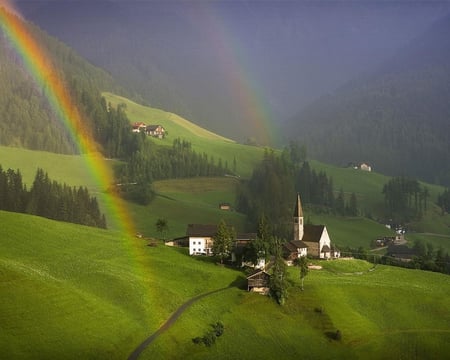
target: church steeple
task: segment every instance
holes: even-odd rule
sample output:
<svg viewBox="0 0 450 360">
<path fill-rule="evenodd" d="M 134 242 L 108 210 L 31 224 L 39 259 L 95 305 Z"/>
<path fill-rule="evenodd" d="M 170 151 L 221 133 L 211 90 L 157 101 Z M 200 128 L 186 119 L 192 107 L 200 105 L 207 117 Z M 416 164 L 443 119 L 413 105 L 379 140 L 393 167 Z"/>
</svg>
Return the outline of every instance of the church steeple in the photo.
<svg viewBox="0 0 450 360">
<path fill-rule="evenodd" d="M 297 194 L 297 201 L 295 205 L 293 218 L 294 216 L 294 240 L 302 240 L 304 233 L 304 224 L 303 211 L 299 194 Z"/>
</svg>

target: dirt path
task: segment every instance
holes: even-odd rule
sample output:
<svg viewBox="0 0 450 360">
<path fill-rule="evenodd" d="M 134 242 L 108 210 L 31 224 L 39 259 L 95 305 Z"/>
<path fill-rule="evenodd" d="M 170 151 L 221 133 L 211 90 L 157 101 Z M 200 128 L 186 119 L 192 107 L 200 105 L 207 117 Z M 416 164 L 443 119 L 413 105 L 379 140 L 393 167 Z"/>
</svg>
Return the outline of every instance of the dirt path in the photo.
<svg viewBox="0 0 450 360">
<path fill-rule="evenodd" d="M 128 360 L 137 360 L 140 355 L 145 349 L 149 345 L 160 335 L 165 331 L 169 329 L 187 308 L 197 301 L 207 296 L 223 291 L 232 287 L 231 285 L 227 287 L 223 288 L 204 293 L 192 298 L 180 306 L 161 327 L 155 332 L 147 338 L 132 352 L 128 358 Z"/>
</svg>

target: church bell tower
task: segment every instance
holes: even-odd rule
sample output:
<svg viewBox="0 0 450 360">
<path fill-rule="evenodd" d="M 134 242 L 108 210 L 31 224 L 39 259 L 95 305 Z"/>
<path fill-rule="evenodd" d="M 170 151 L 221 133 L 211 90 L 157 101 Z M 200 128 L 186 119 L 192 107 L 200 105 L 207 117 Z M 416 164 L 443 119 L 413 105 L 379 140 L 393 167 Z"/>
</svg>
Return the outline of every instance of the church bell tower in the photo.
<svg viewBox="0 0 450 360">
<path fill-rule="evenodd" d="M 301 195 L 297 194 L 297 199 L 296 204 L 294 210 L 294 240 L 301 240 L 303 239 L 304 231 L 304 220 L 302 207 L 301 203 L 300 196 Z"/>
</svg>

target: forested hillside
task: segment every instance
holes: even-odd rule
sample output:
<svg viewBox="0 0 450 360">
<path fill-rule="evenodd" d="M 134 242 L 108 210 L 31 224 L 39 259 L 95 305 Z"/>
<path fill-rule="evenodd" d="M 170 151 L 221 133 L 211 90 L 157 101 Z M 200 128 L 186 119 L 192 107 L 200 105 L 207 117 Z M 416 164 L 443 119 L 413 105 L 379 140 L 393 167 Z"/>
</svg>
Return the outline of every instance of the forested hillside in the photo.
<svg viewBox="0 0 450 360">
<path fill-rule="evenodd" d="M 3 28 L 0 28 L 0 107 L 2 111 L 0 117 L 0 144 L 54 152 L 72 154 L 78 150 L 63 125 L 54 112 L 48 100 L 48 89 L 43 85 L 37 83 L 30 73 L 25 69 L 23 57 L 18 54 Z M 81 58 L 72 50 L 64 44 L 49 36 L 34 25 L 25 22 L 24 26 L 51 60 L 54 74 L 64 80 L 73 96 L 73 101 L 81 107 L 89 106 L 86 94 L 93 97 L 106 89 L 120 91 L 111 76 L 102 70 L 93 66 Z"/>
<path fill-rule="evenodd" d="M 286 127 L 286 133 L 291 134 L 299 141 L 307 145 L 310 155 L 320 160 L 340 165 L 346 165 L 351 162 L 369 162 L 377 171 L 392 175 L 406 175 L 445 185 L 450 184 L 450 104 L 448 100 L 450 96 L 450 37 L 450 17 L 447 17 L 413 42 L 393 59 L 379 68 L 377 72 L 348 84 L 333 94 L 318 101 L 296 116 Z"/>
</svg>

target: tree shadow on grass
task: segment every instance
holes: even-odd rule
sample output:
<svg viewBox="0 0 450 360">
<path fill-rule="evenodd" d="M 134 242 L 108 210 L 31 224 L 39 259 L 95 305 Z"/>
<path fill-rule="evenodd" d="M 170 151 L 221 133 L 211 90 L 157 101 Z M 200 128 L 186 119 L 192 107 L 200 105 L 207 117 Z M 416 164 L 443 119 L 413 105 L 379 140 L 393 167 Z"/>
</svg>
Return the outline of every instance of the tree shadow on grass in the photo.
<svg viewBox="0 0 450 360">
<path fill-rule="evenodd" d="M 243 275 L 238 275 L 235 279 L 235 280 L 230 283 L 229 287 L 234 287 L 243 290 L 247 289 L 247 280 L 245 276 Z"/>
</svg>

